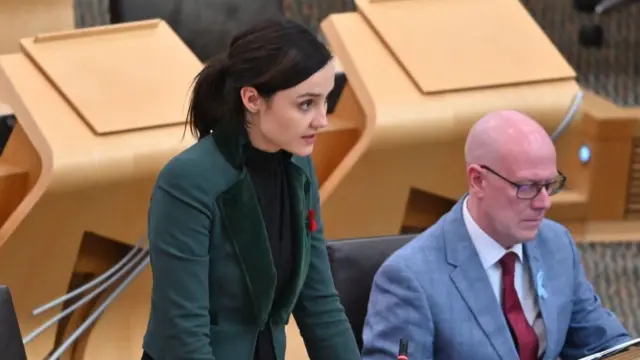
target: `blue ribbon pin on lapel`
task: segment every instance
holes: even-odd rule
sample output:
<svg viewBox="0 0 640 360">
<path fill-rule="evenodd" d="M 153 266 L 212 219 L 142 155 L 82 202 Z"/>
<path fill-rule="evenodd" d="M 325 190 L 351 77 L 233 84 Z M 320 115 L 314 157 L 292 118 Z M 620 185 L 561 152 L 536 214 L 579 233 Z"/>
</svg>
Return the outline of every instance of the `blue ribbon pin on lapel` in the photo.
<svg viewBox="0 0 640 360">
<path fill-rule="evenodd" d="M 548 297 L 548 293 L 544 287 L 543 284 L 544 273 L 541 271 L 537 273 L 536 283 L 538 296 L 539 295 L 542 299 L 546 299 Z"/>
</svg>

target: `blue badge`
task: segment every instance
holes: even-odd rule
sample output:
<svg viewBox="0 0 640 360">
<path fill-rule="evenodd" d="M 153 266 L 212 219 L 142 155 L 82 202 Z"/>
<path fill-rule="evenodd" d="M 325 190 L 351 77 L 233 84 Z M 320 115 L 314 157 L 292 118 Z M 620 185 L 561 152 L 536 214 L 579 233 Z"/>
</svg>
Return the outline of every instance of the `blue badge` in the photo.
<svg viewBox="0 0 640 360">
<path fill-rule="evenodd" d="M 548 293 L 544 287 L 543 284 L 544 273 L 541 271 L 537 274 L 536 282 L 538 297 L 539 295 L 542 299 L 546 299 L 548 297 Z"/>
</svg>

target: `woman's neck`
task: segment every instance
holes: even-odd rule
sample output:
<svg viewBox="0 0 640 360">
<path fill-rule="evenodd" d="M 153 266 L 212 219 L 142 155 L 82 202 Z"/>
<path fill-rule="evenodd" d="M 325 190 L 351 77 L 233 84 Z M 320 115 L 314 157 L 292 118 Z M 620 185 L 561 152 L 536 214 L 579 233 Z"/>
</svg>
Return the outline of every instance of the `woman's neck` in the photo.
<svg viewBox="0 0 640 360">
<path fill-rule="evenodd" d="M 272 143 L 262 134 L 252 126 L 247 128 L 248 136 L 252 146 L 257 149 L 266 152 L 273 153 L 277 152 L 281 149 Z"/>
</svg>

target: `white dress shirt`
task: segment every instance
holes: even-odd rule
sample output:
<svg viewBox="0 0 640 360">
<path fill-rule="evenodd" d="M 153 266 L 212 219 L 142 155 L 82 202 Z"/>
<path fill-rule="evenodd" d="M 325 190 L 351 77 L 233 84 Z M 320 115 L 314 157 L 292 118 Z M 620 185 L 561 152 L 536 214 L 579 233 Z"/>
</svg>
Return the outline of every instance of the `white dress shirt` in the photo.
<svg viewBox="0 0 640 360">
<path fill-rule="evenodd" d="M 464 200 L 463 209 L 463 218 L 470 237 L 476 249 L 488 277 L 497 300 L 502 308 L 502 303 L 501 292 L 502 286 L 501 282 L 502 278 L 501 268 L 499 261 L 507 251 L 480 228 L 471 216 L 468 210 L 468 197 Z M 536 294 L 531 277 L 531 272 L 529 266 L 525 266 L 527 260 L 523 255 L 523 248 L 522 244 L 517 244 L 509 250 L 517 254 L 518 261 L 516 261 L 514 278 L 516 291 L 528 322 L 532 325 L 539 341 L 539 356 L 543 354 L 546 344 L 546 334 L 542 317 L 538 306 Z"/>
</svg>

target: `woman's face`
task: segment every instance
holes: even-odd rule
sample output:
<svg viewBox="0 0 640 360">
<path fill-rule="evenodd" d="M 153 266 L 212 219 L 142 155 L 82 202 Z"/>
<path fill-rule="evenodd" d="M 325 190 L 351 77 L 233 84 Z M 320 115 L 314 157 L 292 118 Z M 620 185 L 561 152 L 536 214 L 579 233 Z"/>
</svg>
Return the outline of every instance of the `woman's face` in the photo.
<svg viewBox="0 0 640 360">
<path fill-rule="evenodd" d="M 311 154 L 320 129 L 324 128 L 328 125 L 327 116 L 327 97 L 334 85 L 335 70 L 333 63 L 329 62 L 326 66 L 301 83 L 291 88 L 277 92 L 272 98 L 267 101 L 259 96 L 255 89 L 246 87 L 241 90 L 242 99 L 250 115 L 249 137 L 254 147 L 269 152 L 274 152 L 282 149 L 298 156 L 307 156 Z"/>
</svg>

